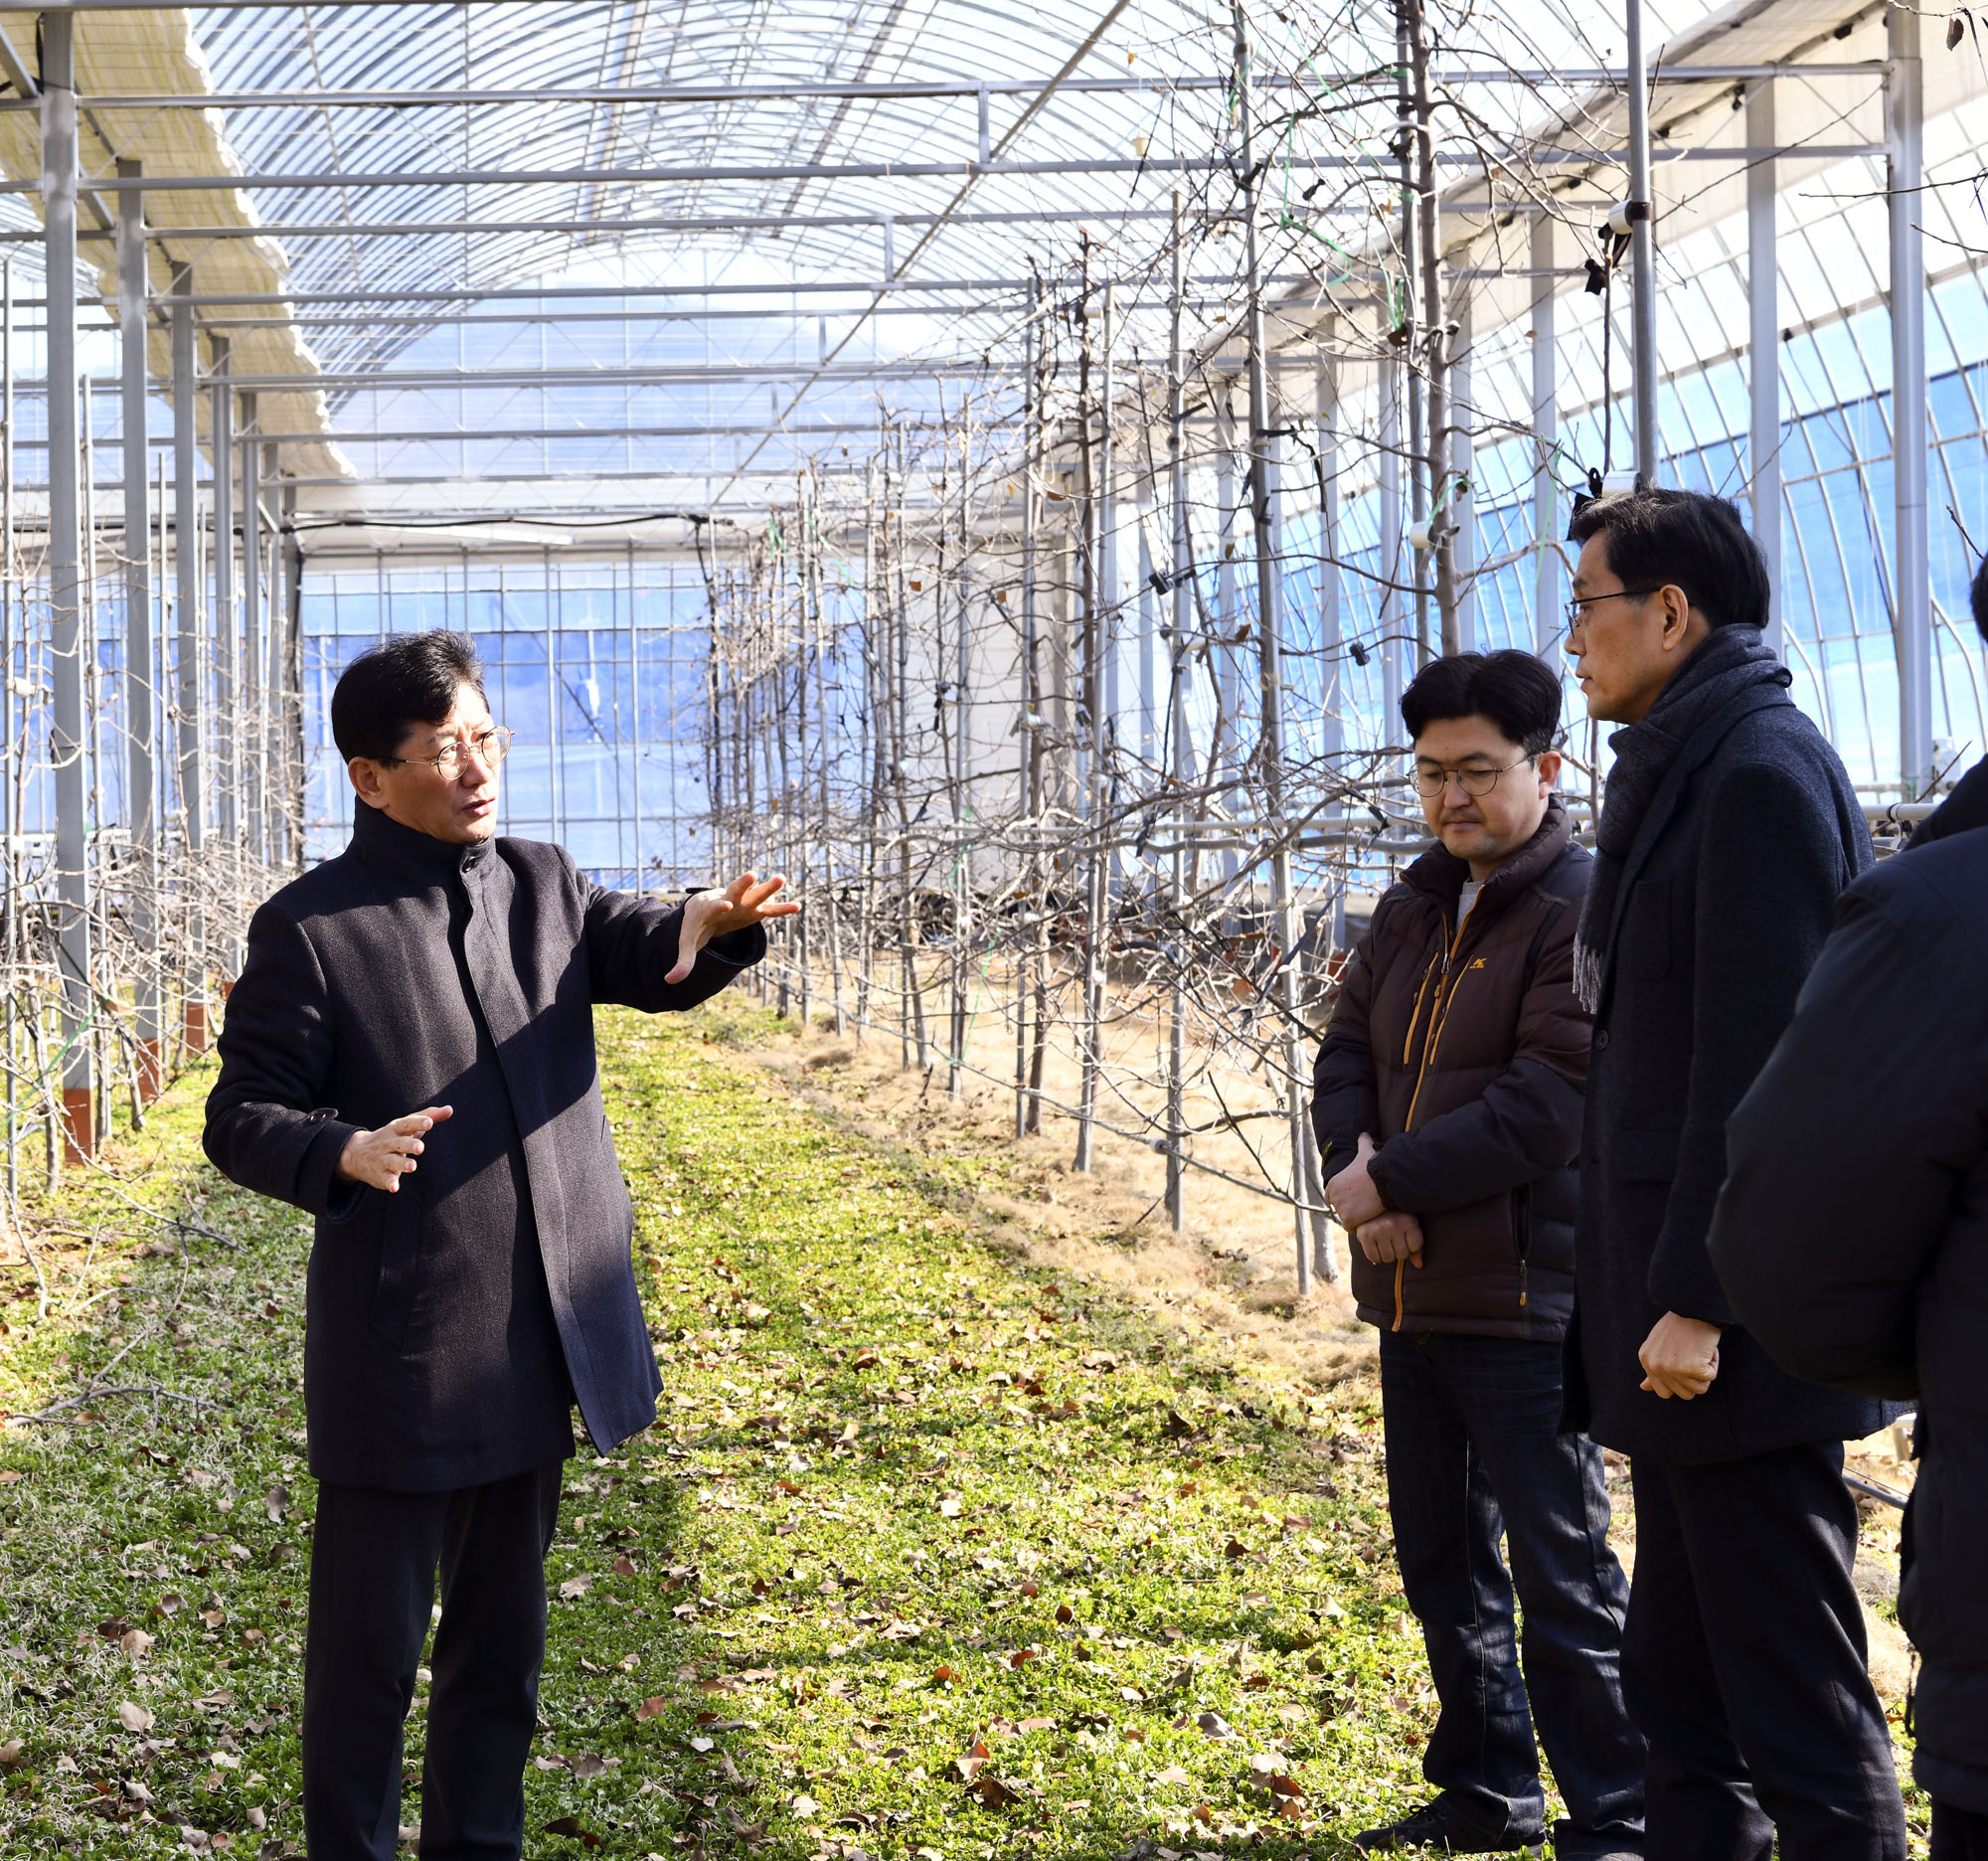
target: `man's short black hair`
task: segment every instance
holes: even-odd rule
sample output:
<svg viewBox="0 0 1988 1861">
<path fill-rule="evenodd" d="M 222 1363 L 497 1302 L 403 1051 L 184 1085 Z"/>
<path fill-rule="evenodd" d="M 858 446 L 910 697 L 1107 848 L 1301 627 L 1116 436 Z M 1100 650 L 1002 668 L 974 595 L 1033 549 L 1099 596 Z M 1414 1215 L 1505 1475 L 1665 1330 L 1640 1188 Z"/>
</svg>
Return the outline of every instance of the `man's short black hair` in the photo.
<svg viewBox="0 0 1988 1861">
<path fill-rule="evenodd" d="M 387 761 L 395 758 L 410 731 L 419 725 L 437 726 L 445 720 L 464 682 L 483 695 L 482 671 L 473 645 L 467 634 L 438 629 L 394 637 L 360 654 L 343 670 L 329 704 L 332 735 L 341 757 L 348 761 L 359 756 Z"/>
<path fill-rule="evenodd" d="M 1470 653 L 1438 659 L 1423 667 L 1403 694 L 1400 712 L 1412 742 L 1433 722 L 1476 715 L 1491 720 L 1508 740 L 1521 746 L 1529 758 L 1552 749 L 1559 733 L 1562 701 L 1561 682 L 1536 656 L 1508 648 L 1488 654 Z"/>
<path fill-rule="evenodd" d="M 1568 536 L 1577 545 L 1604 534 L 1608 566 L 1626 590 L 1654 590 L 1668 585 L 1678 587 L 1713 628 L 1736 623 L 1764 628 L 1770 611 L 1770 587 L 1765 558 L 1731 501 L 1702 492 L 1657 487 L 1596 497 L 1575 512 Z"/>
<path fill-rule="evenodd" d="M 1988 641 L 1988 558 L 1984 558 L 1978 567 L 1970 586 L 1969 596 L 1971 613 L 1978 632 Z"/>
</svg>

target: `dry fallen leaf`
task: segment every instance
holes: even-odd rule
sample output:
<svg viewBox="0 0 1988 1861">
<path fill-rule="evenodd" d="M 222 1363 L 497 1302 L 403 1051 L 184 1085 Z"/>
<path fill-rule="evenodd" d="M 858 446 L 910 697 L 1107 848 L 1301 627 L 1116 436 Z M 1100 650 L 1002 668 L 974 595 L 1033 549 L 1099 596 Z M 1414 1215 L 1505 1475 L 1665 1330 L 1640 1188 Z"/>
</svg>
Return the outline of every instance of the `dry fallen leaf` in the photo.
<svg viewBox="0 0 1988 1861">
<path fill-rule="evenodd" d="M 151 1729 L 156 1720 L 152 1712 L 134 1702 L 124 1701 L 117 1708 L 117 1715 L 120 1725 L 128 1732 L 139 1732 Z"/>
<path fill-rule="evenodd" d="M 119 1637 L 119 1644 L 125 1654 L 135 1661 L 147 1656 L 154 1645 L 154 1637 L 141 1629 L 130 1628 Z"/>
<path fill-rule="evenodd" d="M 666 1696 L 650 1696 L 641 1702 L 635 1710 L 634 1716 L 638 1722 L 662 1716 L 668 1711 L 669 1703 Z"/>
<path fill-rule="evenodd" d="M 639 1574 L 638 1567 L 633 1559 L 624 1554 L 616 1558 L 610 1568 L 612 1574 L 624 1577 L 634 1577 Z"/>
<path fill-rule="evenodd" d="M 565 1816 L 544 1825 L 544 1832 L 580 1841 L 586 1848 L 597 1848 L 602 1845 L 600 1836 L 582 1826 L 577 1817 Z"/>
<path fill-rule="evenodd" d="M 963 1782 L 971 1785 L 990 1757 L 989 1750 L 984 1740 L 977 1740 L 965 1755 L 953 1761 L 953 1767 Z"/>
<path fill-rule="evenodd" d="M 563 1581 L 559 1588 L 559 1595 L 562 1600 L 575 1600 L 585 1595 L 590 1589 L 592 1579 L 588 1576 L 582 1575 Z"/>
</svg>

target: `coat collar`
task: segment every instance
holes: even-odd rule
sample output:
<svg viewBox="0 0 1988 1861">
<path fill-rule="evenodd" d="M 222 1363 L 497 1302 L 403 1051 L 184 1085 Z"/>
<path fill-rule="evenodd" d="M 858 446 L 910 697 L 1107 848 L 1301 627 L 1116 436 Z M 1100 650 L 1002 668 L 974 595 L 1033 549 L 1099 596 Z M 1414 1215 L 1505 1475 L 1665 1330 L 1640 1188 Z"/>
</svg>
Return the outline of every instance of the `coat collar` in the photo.
<svg viewBox="0 0 1988 1861">
<path fill-rule="evenodd" d="M 1504 907 L 1537 883 L 1569 846 L 1573 823 L 1559 794 L 1550 795 L 1545 816 L 1532 838 L 1495 870 L 1478 897 L 1476 910 L 1487 915 Z M 1469 874 L 1468 863 L 1451 854 L 1439 842 L 1413 862 L 1403 876 L 1405 885 L 1439 902 L 1446 911 L 1454 909 Z"/>
<path fill-rule="evenodd" d="M 383 811 L 355 798 L 355 818 L 350 850 L 368 864 L 395 877 L 426 885 L 442 884 L 452 877 L 467 876 L 484 866 L 491 856 L 492 841 L 463 844 L 447 842 L 397 822 Z"/>
</svg>

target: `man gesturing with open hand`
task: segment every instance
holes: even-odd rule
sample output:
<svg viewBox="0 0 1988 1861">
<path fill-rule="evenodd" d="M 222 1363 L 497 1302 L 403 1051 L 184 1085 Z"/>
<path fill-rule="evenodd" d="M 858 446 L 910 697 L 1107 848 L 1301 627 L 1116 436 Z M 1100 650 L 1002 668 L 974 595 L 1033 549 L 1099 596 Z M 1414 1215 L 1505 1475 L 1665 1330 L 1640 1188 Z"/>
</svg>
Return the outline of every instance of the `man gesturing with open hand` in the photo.
<svg viewBox="0 0 1988 1861">
<path fill-rule="evenodd" d="M 420 1815 L 424 1854 L 517 1858 L 546 1623 L 545 1562 L 578 1411 L 601 1454 L 651 1423 L 660 1384 L 631 1266 L 632 1211 L 602 1107 L 594 1046 L 595 1005 L 685 1010 L 715 994 L 765 952 L 765 925 L 797 911 L 778 878 L 749 875 L 675 905 L 594 885 L 561 847 L 496 836 L 499 776 L 511 736 L 491 717 L 468 639 L 432 633 L 398 637 L 352 662 L 332 695 L 331 724 L 357 798 L 351 846 L 276 894 L 256 913 L 221 1039 L 222 1073 L 209 1101 L 205 1148 L 226 1175 L 316 1217 L 303 1370 L 311 1471 L 317 1479 L 303 1722 L 303 1805 L 312 1861 L 392 1861 L 401 1817 L 403 1728 L 440 1575 Z"/>
</svg>

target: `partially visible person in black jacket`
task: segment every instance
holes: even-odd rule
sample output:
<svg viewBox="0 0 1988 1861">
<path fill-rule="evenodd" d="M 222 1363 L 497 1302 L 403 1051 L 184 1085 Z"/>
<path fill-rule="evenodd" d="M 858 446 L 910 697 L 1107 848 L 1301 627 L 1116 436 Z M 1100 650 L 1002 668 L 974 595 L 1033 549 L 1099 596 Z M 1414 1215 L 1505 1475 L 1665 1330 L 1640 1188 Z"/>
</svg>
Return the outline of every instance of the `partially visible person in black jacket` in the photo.
<svg viewBox="0 0 1988 1861">
<path fill-rule="evenodd" d="M 1915 1777 L 1933 1799 L 1933 1861 L 1988 1861 L 1988 1593 L 1980 1581 L 1988 1530 L 1988 833 L 1976 829 L 1890 861 L 1852 888 L 1787 1033 L 1729 1124 L 1730 1171 L 1712 1229 L 1711 1254 L 1735 1313 L 1788 1373 L 1866 1396 L 1918 1399 L 1918 1478 L 1905 1515 L 1899 1616 L 1922 1659 L 1914 1694 Z"/>
<path fill-rule="evenodd" d="M 1554 1830 L 1556 1855 L 1574 1861 L 1640 1856 L 1643 1748 L 1623 1708 L 1618 1655 L 1628 1589 L 1606 1538 L 1610 1514 L 1599 1449 L 1561 1431 L 1563 1338 L 1573 1305 L 1575 1173 L 1590 1027 L 1573 989 L 1573 943 L 1591 864 L 1556 791 L 1562 683 L 1531 654 L 1509 651 L 1438 659 L 1420 671 L 1401 701 L 1424 814 L 1438 840 L 1385 896 L 1349 961 L 1317 1063 L 1312 1110 L 1329 1197 L 1354 1240 L 1353 1284 L 1361 1316 L 1380 1328 L 1390 1512 L 1407 1600 L 1420 1621 L 1441 1711 L 1421 1768 L 1439 1794 L 1402 1818 L 1354 1837 L 1362 1851 L 1506 1852 L 1546 1834 L 1540 1745 L 1570 1813 Z M 1524 1615 L 1523 1676 L 1513 1593 Z"/>
<path fill-rule="evenodd" d="M 1940 839 L 1988 825 L 1988 755 L 1984 755 L 1963 774 L 1933 812 L 1920 822 L 1907 840 L 1905 850 L 1928 845 Z M 1977 629 L 1988 642 L 1988 558 L 1977 569 L 1969 590 L 1970 610 Z"/>
<path fill-rule="evenodd" d="M 1764 1861 L 1777 1841 L 1781 1861 L 1903 1861 L 1905 1831 L 1887 1722 L 1868 1676 L 1862 1605 L 1851 1582 L 1858 1514 L 1841 1480 L 1842 1443 L 1882 1425 L 1882 1405 L 1791 1378 L 1739 1325 L 1706 1252 L 1713 1207 L 1726 1171 L 1725 1124 L 1792 1016 L 1798 990 L 1829 932 L 1840 894 L 1874 859 L 1859 802 L 1840 761 L 1787 693 L 1788 677 L 1761 640 L 1768 589 L 1764 560 L 1728 501 L 1666 488 L 1597 499 L 1576 514 L 1570 644 L 1592 717 L 1619 723 L 1575 956 L 1575 982 L 1595 1018 L 1580 1171 L 1574 1355 L 1570 1419 L 1631 1457 L 1637 1545 L 1622 1665 L 1629 1711 L 1648 1742 L 1646 1852 L 1655 1861 Z"/>
<path fill-rule="evenodd" d="M 632 1269 L 632 1212 L 602 1108 L 591 1019 L 596 1002 L 681 1010 L 716 993 L 761 955 L 779 882 L 743 881 L 674 907 L 592 886 L 560 847 L 495 836 L 498 772 L 510 736 L 491 720 L 470 641 L 438 631 L 395 638 L 349 665 L 332 695 L 331 727 L 357 796 L 351 846 L 275 894 L 256 912 L 219 1045 L 223 1069 L 208 1103 L 205 1149 L 225 1175 L 315 1216 L 303 1360 L 310 1469 L 320 1483 L 313 1529 L 302 1740 L 304 1820 L 312 1861 L 391 1861 L 398 1848 L 403 1730 L 440 1572 L 420 1814 L 421 1851 L 444 1859 L 518 1857 L 547 1620 L 543 1563 L 555 1526 L 576 1401 L 598 1452 L 652 1423 L 659 1381 Z"/>
</svg>

